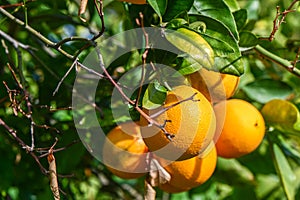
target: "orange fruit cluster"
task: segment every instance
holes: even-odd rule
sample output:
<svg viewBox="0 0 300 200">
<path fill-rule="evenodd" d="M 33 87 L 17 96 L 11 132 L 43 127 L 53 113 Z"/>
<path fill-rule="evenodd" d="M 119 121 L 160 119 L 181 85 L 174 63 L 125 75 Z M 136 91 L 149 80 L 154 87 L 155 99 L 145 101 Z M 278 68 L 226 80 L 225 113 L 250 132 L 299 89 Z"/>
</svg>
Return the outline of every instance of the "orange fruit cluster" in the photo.
<svg viewBox="0 0 300 200">
<path fill-rule="evenodd" d="M 199 72 L 189 75 L 188 78 L 191 86 L 183 85 L 175 87 L 167 93 L 165 102 L 161 107 L 151 110 L 142 110 L 149 116 L 147 118 L 141 115 L 139 122 L 132 122 L 121 124 L 108 133 L 107 138 L 103 150 L 103 160 L 111 172 L 122 178 L 137 178 L 142 176 L 151 170 L 151 159 L 155 159 L 164 170 L 170 175 L 170 179 L 165 182 L 159 182 L 154 186 L 158 186 L 161 190 L 171 193 L 187 191 L 204 183 L 213 175 L 217 162 L 217 157 L 232 158 L 237 158 L 253 152 L 259 145 L 264 137 L 265 129 L 264 119 L 260 113 L 252 104 L 240 99 L 230 99 L 234 93 L 239 82 L 239 78 L 231 75 L 226 75 L 201 69 Z"/>
</svg>

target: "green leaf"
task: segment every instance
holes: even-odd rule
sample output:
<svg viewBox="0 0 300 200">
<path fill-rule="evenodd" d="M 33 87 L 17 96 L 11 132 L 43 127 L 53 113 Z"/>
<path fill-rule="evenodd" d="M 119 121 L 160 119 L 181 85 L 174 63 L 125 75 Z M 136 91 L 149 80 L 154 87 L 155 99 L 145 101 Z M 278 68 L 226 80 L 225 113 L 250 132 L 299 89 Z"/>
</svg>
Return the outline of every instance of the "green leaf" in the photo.
<svg viewBox="0 0 300 200">
<path fill-rule="evenodd" d="M 183 26 L 189 23 L 184 19 L 180 18 L 174 18 L 176 19 L 172 19 L 167 25 L 166 28 L 171 29 L 175 29 L 175 30 L 182 27 Z"/>
<path fill-rule="evenodd" d="M 261 111 L 264 118 L 266 122 L 267 123 L 274 127 L 282 132 L 287 133 L 295 134 L 299 136 L 300 136 L 300 131 L 299 127 L 300 121 L 300 115 L 299 111 L 295 105 L 290 102 L 285 100 L 275 99 L 265 104 Z"/>
<path fill-rule="evenodd" d="M 195 72 L 201 69 L 202 67 L 201 65 L 189 56 L 185 56 L 187 57 L 183 57 L 182 60 L 179 65 L 180 65 L 179 69 L 176 70 L 182 75 L 187 75 Z"/>
<path fill-rule="evenodd" d="M 248 95 L 248 97 L 260 103 L 266 103 L 271 100 L 274 99 L 284 99 L 288 97 L 293 91 L 291 87 L 285 83 L 280 81 L 269 79 L 259 79 L 261 80 L 256 80 L 256 81 L 249 84 L 248 84 L 242 88 L 244 92 Z"/>
<path fill-rule="evenodd" d="M 197 33 L 191 30 L 184 28 L 180 28 L 175 31 L 172 31 L 167 29 L 165 32 L 165 36 L 168 41 L 175 46 L 180 50 L 184 52 L 190 56 L 202 66 L 208 69 L 211 69 L 213 65 L 214 61 L 214 54 L 212 49 L 208 43 Z"/>
<path fill-rule="evenodd" d="M 255 192 L 257 196 L 258 199 L 282 199 L 284 198 L 284 194 L 280 184 L 279 177 L 274 174 L 258 174 L 257 176 L 256 174 L 256 179 L 257 187 L 255 187 Z"/>
<path fill-rule="evenodd" d="M 215 38 L 213 38 L 207 35 L 203 34 L 202 36 L 210 45 L 214 51 L 215 56 L 221 57 L 225 57 L 232 53 L 234 53 L 234 48 L 232 47 L 221 39 Z"/>
<path fill-rule="evenodd" d="M 193 14 L 189 15 L 190 24 L 199 21 L 203 22 L 207 25 L 210 24 L 206 28 L 205 33 L 200 33 L 206 40 L 214 50 L 215 56 L 215 60 L 214 69 L 219 71 L 223 73 L 231 74 L 239 76 L 244 73 L 244 65 L 240 59 L 241 55 L 238 44 L 234 37 L 232 35 L 229 29 L 223 24 L 213 18 L 197 14 L 197 15 Z M 232 53 L 228 52 L 230 47 L 234 52 Z"/>
<path fill-rule="evenodd" d="M 65 110 L 60 110 L 56 112 L 55 112 L 53 116 L 53 118 L 57 119 L 59 121 L 71 121 L 73 119 L 72 116 L 69 111 Z"/>
<path fill-rule="evenodd" d="M 278 146 L 278 145 L 274 143 L 273 145 L 273 149 L 274 163 L 276 167 L 278 175 L 279 175 L 283 188 L 287 198 L 291 200 L 295 198 L 295 185 L 296 181 L 296 177 L 288 161 L 285 156 L 281 150 Z"/>
<path fill-rule="evenodd" d="M 233 48 L 235 52 L 239 51 L 238 43 L 232 35 L 228 27 L 227 28 L 224 24 L 217 20 L 212 17 L 207 16 L 198 14 L 191 14 L 190 13 L 189 18 L 190 23 L 199 22 L 199 21 L 206 24 L 206 27 L 205 32 L 198 32 L 202 35 L 206 35 L 212 38 L 214 38 L 222 41 L 225 43 L 226 43 Z M 209 43 L 210 41 L 208 40 L 207 42 Z"/>
<path fill-rule="evenodd" d="M 147 89 L 146 90 L 142 101 L 143 107 L 150 110 L 150 109 L 154 109 L 160 107 L 164 102 L 166 97 L 167 91 L 167 89 L 159 84 L 156 80 L 155 82 L 149 84 Z"/>
<path fill-rule="evenodd" d="M 222 73 L 235 75 L 237 76 L 241 76 L 244 72 L 244 65 L 241 59 L 241 57 L 240 53 L 239 53 L 230 54 L 230 55 L 226 57 L 215 57 L 215 63 L 214 68 L 218 70 Z"/>
<path fill-rule="evenodd" d="M 207 16 L 208 16 L 217 20 L 223 24 L 227 27 L 228 27 L 231 33 L 235 38 L 238 42 L 239 38 L 237 28 L 233 15 L 230 10 L 226 3 L 223 2 L 223 0 L 213 0 L 215 1 L 207 0 L 195 0 L 193 5 L 193 9 L 197 11 L 201 14 Z"/>
<path fill-rule="evenodd" d="M 189 11 L 193 4 L 194 0 L 183 0 L 185 1 L 179 0 L 169 0 L 168 3 L 166 11 L 164 15 L 163 16 L 163 20 L 165 21 L 169 21 L 180 13 Z"/>
<path fill-rule="evenodd" d="M 239 8 L 239 5 L 236 0 L 225 0 L 223 1 L 227 4 L 231 11 L 236 10 L 240 9 Z"/>
<path fill-rule="evenodd" d="M 245 9 L 242 9 L 235 11 L 233 14 L 237 27 L 238 30 L 241 30 L 244 26 L 246 24 L 247 18 L 247 10 Z"/>
<path fill-rule="evenodd" d="M 259 39 L 252 33 L 248 31 L 244 31 L 240 33 L 240 38 L 239 45 L 242 47 L 252 47 L 256 46 L 259 42 Z"/>
<path fill-rule="evenodd" d="M 300 163 L 300 155 L 299 146 L 298 149 L 296 145 L 294 145 L 296 141 L 295 138 L 287 138 L 285 137 L 281 134 L 276 134 L 277 138 L 281 146 L 281 149 L 282 147 L 285 153 L 289 155 L 289 157 L 293 158 L 295 160 L 299 163 Z"/>
<path fill-rule="evenodd" d="M 149 4 L 154 10 L 158 15 L 161 19 L 162 18 L 162 14 L 163 16 L 165 12 L 167 7 L 167 0 L 158 0 L 160 1 L 154 0 L 149 0 L 147 1 Z"/>
<path fill-rule="evenodd" d="M 246 167 L 241 164 L 238 160 L 234 159 L 227 159 L 219 157 L 218 160 L 217 171 L 216 171 L 221 179 L 224 180 L 232 185 L 237 185 L 252 183 L 254 182 L 254 176 L 252 172 Z M 231 178 L 234 177 L 234 179 Z"/>
</svg>

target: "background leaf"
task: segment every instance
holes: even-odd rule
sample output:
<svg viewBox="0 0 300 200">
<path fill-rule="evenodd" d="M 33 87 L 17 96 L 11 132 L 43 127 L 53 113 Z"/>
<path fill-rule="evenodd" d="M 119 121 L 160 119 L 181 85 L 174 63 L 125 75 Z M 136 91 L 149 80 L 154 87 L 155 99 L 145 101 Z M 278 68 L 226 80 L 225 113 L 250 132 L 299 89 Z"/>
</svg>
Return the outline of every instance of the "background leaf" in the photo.
<svg viewBox="0 0 300 200">
<path fill-rule="evenodd" d="M 283 153 L 280 149 L 277 144 L 273 144 L 272 149 L 273 147 L 273 152 L 275 160 L 275 165 L 286 195 L 288 197 L 287 198 L 291 200 L 295 198 L 295 189 L 296 177 Z"/>
<path fill-rule="evenodd" d="M 238 10 L 234 12 L 233 13 L 234 18 L 236 22 L 237 28 L 237 30 L 241 30 L 245 25 L 247 20 L 247 10 L 245 9 L 241 9 L 239 10 Z"/>
<path fill-rule="evenodd" d="M 271 100 L 274 99 L 284 99 L 288 97 L 293 91 L 293 90 L 290 86 L 283 82 L 270 79 L 261 79 L 248 84 L 241 89 L 249 96 L 247 97 L 251 98 L 251 99 L 261 103 L 266 103 Z"/>
<path fill-rule="evenodd" d="M 274 99 L 265 104 L 261 111 L 263 116 L 264 116 L 265 121 L 272 126 L 285 133 L 290 133 L 298 135 L 300 138 L 300 130 L 298 126 L 294 126 L 299 124 L 300 122 L 300 114 L 298 109 L 295 105 L 290 102 L 285 100 L 275 99 Z"/>
<path fill-rule="evenodd" d="M 259 39 L 252 33 L 247 31 L 243 31 L 241 32 L 240 33 L 240 37 L 239 46 L 242 47 L 252 47 L 256 46 L 259 42 Z"/>
</svg>

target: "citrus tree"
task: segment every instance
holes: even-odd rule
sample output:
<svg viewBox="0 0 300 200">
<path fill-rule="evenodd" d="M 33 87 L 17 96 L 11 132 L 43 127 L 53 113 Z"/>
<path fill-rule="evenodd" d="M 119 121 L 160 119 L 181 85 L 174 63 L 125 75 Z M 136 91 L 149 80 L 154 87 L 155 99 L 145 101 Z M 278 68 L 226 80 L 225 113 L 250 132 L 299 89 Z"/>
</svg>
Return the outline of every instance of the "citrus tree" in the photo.
<svg viewBox="0 0 300 200">
<path fill-rule="evenodd" d="M 300 70 L 299 65 L 300 43 L 299 0 L 264 1 L 208 0 L 101 0 L 61 1 L 3 0 L 0 4 L 0 71 L 1 75 L 0 92 L 0 196 L 5 199 L 210 199 L 300 199 L 300 113 Z"/>
</svg>

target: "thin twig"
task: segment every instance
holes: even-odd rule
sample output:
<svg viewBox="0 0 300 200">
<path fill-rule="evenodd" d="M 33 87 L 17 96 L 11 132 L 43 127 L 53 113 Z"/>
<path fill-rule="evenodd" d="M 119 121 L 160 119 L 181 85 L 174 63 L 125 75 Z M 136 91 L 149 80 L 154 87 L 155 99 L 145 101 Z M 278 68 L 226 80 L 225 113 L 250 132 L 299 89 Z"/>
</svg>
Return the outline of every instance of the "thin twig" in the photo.
<svg viewBox="0 0 300 200">
<path fill-rule="evenodd" d="M 65 150 L 70 147 L 74 145 L 75 144 L 79 143 L 81 141 L 79 140 L 75 140 L 65 146 L 60 148 L 54 149 L 53 148 L 53 153 Z M 45 150 L 43 149 L 50 149 L 48 148 L 36 148 L 37 153 L 38 152 L 41 152 Z M 39 158 L 44 158 L 42 157 L 48 156 L 49 152 L 48 150 L 48 152 L 39 156 Z"/>
<path fill-rule="evenodd" d="M 139 106 L 139 102 L 141 95 L 142 91 L 142 87 L 144 83 L 145 79 L 145 75 L 146 61 L 149 50 L 149 36 L 147 32 L 145 31 L 144 24 L 144 17 L 142 13 L 141 12 L 139 13 L 140 17 L 140 22 L 137 23 L 140 24 L 141 28 L 142 28 L 145 39 L 145 50 L 143 54 L 142 55 L 142 65 L 141 78 L 140 82 L 139 89 L 137 97 L 135 104 L 135 107 L 137 107 Z M 138 22 L 138 19 L 137 20 Z"/>
<path fill-rule="evenodd" d="M 55 95 L 58 91 L 65 78 L 66 78 L 71 71 L 76 65 L 78 61 L 78 59 L 75 59 L 71 66 L 65 74 L 61 79 L 58 84 L 52 95 L 55 96 Z"/>
<path fill-rule="evenodd" d="M 91 41 L 89 39 L 80 37 L 72 36 L 64 39 L 63 39 L 55 44 L 54 48 L 58 48 L 62 46 L 64 44 L 68 42 L 75 41 L 81 41 L 89 43 L 91 43 Z"/>
<path fill-rule="evenodd" d="M 20 145 L 22 148 L 26 150 L 26 152 L 30 154 L 34 159 L 38 165 L 41 171 L 45 176 L 48 172 L 43 166 L 40 162 L 38 157 L 37 157 L 33 151 L 30 151 L 31 148 L 27 145 L 26 144 L 26 143 L 17 136 L 17 131 L 8 126 L 0 117 L 0 125 L 2 125 L 10 134 Z"/>
<path fill-rule="evenodd" d="M 277 6 L 276 9 L 276 15 L 274 20 L 273 21 L 273 28 L 271 32 L 269 37 L 265 38 L 263 37 L 259 39 L 263 40 L 267 40 L 272 41 L 275 39 L 275 35 L 281 25 L 284 21 L 288 13 L 295 12 L 295 10 L 292 10 L 292 7 L 300 0 L 293 0 L 290 5 L 285 11 L 281 12 L 280 11 L 280 6 Z M 281 17 L 279 20 L 280 15 Z"/>
<path fill-rule="evenodd" d="M 23 5 L 31 2 L 33 2 L 36 0 L 29 0 L 27 1 L 18 3 L 5 5 L 0 5 L 1 8 L 9 8 L 16 7 L 25 6 Z"/>
<path fill-rule="evenodd" d="M 298 49 L 297 53 L 293 62 L 293 68 L 296 68 L 296 65 L 299 61 L 300 47 L 298 47 Z"/>
<path fill-rule="evenodd" d="M 28 45 L 26 45 L 16 40 L 9 35 L 4 32 L 1 29 L 0 31 L 0 36 L 7 40 L 8 41 L 14 45 L 12 46 L 21 47 L 23 49 L 27 50 L 29 49 L 34 50 L 36 51 L 37 49 L 32 47 Z"/>
<path fill-rule="evenodd" d="M 182 102 L 191 101 L 201 101 L 197 99 L 194 99 L 194 97 L 198 94 L 196 93 L 195 93 L 188 98 L 184 99 L 172 104 L 173 105 L 167 106 L 169 107 L 164 107 L 163 109 L 156 113 L 152 115 L 150 115 L 151 118 L 155 118 L 162 114 L 168 110 L 178 105 L 184 103 Z"/>
<path fill-rule="evenodd" d="M 16 48 L 18 56 L 18 61 L 19 59 L 18 65 L 19 71 L 20 81 L 18 80 L 14 70 L 13 70 L 9 64 L 8 65 L 9 68 L 19 88 L 23 91 L 24 95 L 24 97 L 27 109 L 27 113 L 21 112 L 24 116 L 30 120 L 30 124 L 31 142 L 31 151 L 33 151 L 34 147 L 34 128 L 35 124 L 34 120 L 32 116 L 32 105 L 30 100 L 30 96 L 29 92 L 25 89 L 24 85 L 26 85 L 25 77 L 23 75 L 22 64 L 23 63 L 19 61 L 22 60 L 21 53 L 21 52 L 17 51 L 20 49 Z M 17 108 L 20 108 L 17 110 L 22 110 L 18 104 Z M 10 90 L 7 85 L 6 84 L 6 88 L 9 90 Z M 17 101 L 12 101 L 15 102 Z"/>
<path fill-rule="evenodd" d="M 37 31 L 30 26 L 25 24 L 24 22 L 17 18 L 12 15 L 4 9 L 0 7 L 0 13 L 1 13 L 16 23 L 22 26 L 28 31 L 32 34 L 34 35 L 42 41 L 49 47 L 51 47 L 55 49 L 62 54 L 68 58 L 73 60 L 74 58 L 73 56 L 65 51 L 59 47 L 56 47 L 56 43 L 53 42 L 48 39 L 42 35 Z"/>
</svg>

